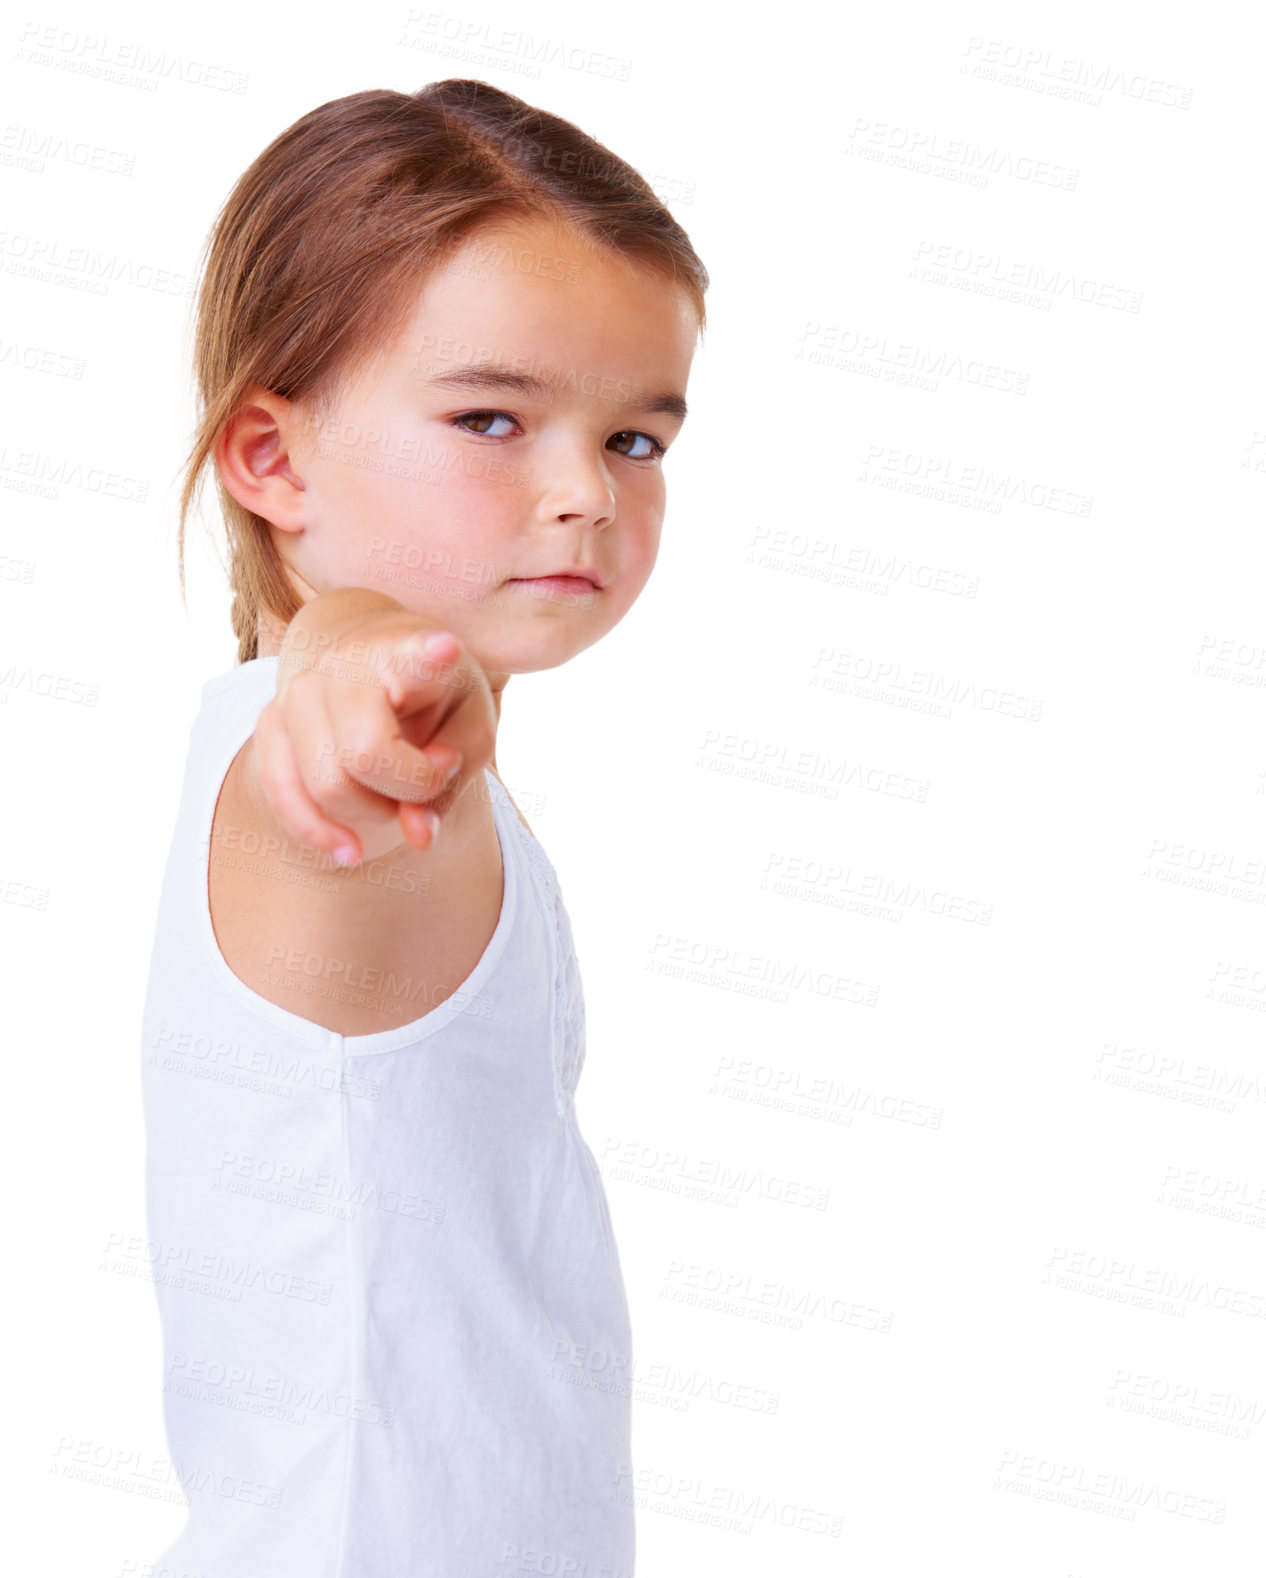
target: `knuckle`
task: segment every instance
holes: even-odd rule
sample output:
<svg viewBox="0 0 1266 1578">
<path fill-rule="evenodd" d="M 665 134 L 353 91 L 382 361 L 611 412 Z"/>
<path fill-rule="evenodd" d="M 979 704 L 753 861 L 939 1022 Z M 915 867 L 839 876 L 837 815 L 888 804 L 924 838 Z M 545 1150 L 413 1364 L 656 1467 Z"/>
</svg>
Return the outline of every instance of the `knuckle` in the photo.
<svg viewBox="0 0 1266 1578">
<path fill-rule="evenodd" d="M 304 847 L 320 847 L 322 840 L 321 831 L 317 823 L 308 817 L 294 817 L 282 824 L 288 834 Z"/>
<path fill-rule="evenodd" d="M 359 764 L 362 769 L 380 758 L 383 753 L 383 745 L 380 733 L 372 721 L 364 718 L 358 718 L 343 730 L 333 753 L 335 762 L 345 772 Z"/>
<path fill-rule="evenodd" d="M 328 773 L 323 781 L 311 787 L 309 791 L 321 816 L 334 821 L 345 821 L 357 812 L 362 803 L 362 794 L 357 785 L 342 772 Z"/>
<path fill-rule="evenodd" d="M 292 672 L 288 677 L 284 691 L 279 699 L 284 702 L 293 697 L 306 699 L 322 682 L 323 676 L 315 666 L 305 666 Z"/>
</svg>

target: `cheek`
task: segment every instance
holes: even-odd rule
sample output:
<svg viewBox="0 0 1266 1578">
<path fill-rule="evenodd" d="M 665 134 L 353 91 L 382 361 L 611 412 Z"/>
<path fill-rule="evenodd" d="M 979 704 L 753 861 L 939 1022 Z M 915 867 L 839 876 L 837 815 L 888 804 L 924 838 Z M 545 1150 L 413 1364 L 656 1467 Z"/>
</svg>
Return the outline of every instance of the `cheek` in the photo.
<svg viewBox="0 0 1266 1578">
<path fill-rule="evenodd" d="M 383 589 L 442 618 L 455 599 L 465 606 L 490 594 L 510 572 L 510 553 L 521 508 L 522 482 L 511 481 L 505 461 L 499 461 L 490 475 L 485 457 L 437 453 L 409 462 L 389 463 L 385 472 L 366 479 L 366 489 L 353 513 L 370 526 L 345 544 L 344 570 L 351 584 L 383 585 Z"/>
<path fill-rule="evenodd" d="M 643 566 L 648 575 L 656 560 L 661 540 L 664 506 L 662 498 L 640 518 L 630 536 L 630 547 L 631 555 L 639 566 Z"/>
<path fill-rule="evenodd" d="M 422 468 L 422 498 L 438 508 L 446 522 L 460 522 L 463 530 L 490 539 L 503 534 L 505 527 L 517 517 L 525 488 L 525 473 L 502 454 L 490 449 L 483 451 L 450 451 L 435 463 Z"/>
<path fill-rule="evenodd" d="M 654 570 L 660 542 L 659 526 L 644 523 L 626 532 L 615 562 L 618 567 L 618 577 L 615 589 L 617 601 L 611 606 L 617 609 L 616 618 L 623 618 L 643 592 Z"/>
</svg>

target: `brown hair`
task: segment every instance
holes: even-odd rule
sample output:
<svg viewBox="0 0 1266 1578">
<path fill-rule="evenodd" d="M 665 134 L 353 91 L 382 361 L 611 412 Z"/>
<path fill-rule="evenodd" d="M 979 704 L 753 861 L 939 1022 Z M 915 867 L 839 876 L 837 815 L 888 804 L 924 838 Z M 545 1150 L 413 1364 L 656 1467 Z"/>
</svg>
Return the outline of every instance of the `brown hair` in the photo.
<svg viewBox="0 0 1266 1578">
<path fill-rule="evenodd" d="M 521 215 L 560 218 L 595 246 L 653 270 L 684 289 L 704 328 L 708 275 L 686 235 L 638 172 L 574 125 L 480 80 L 445 79 L 408 94 L 387 90 L 364 91 L 324 103 L 283 131 L 239 178 L 212 227 L 202 257 L 192 360 L 200 417 L 183 472 L 178 547 L 183 597 L 185 524 L 208 465 L 215 473 L 226 530 L 239 664 L 258 655 L 257 622 L 265 611 L 286 625 L 302 605 L 284 571 L 266 522 L 230 495 L 213 463 L 216 442 L 252 385 L 311 403 L 316 413 L 327 416 L 345 379 L 401 328 L 428 272 L 478 225 Z"/>
</svg>

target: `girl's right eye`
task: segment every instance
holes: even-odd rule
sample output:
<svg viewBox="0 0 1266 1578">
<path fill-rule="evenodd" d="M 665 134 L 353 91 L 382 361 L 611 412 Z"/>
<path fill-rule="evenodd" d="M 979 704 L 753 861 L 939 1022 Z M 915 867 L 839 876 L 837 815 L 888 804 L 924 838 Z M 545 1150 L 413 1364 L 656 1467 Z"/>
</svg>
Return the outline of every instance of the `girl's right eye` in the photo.
<svg viewBox="0 0 1266 1578">
<path fill-rule="evenodd" d="M 471 432 L 483 436 L 503 437 L 507 434 L 488 434 L 486 427 L 469 427 L 468 423 L 485 423 L 503 420 L 513 424 L 513 418 L 504 413 L 490 410 L 463 413 L 451 419 L 450 424 L 461 431 Z"/>
</svg>

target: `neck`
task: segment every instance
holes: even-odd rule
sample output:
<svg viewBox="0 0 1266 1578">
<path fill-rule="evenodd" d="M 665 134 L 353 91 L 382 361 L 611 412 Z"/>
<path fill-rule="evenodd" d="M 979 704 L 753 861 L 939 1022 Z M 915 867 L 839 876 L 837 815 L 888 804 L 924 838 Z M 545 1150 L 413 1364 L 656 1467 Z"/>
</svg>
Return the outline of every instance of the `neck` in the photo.
<svg viewBox="0 0 1266 1578">
<path fill-rule="evenodd" d="M 496 721 L 496 730 L 499 735 L 501 715 L 501 705 L 502 693 L 509 678 L 509 674 L 490 672 L 486 672 L 486 677 L 488 681 L 494 705 Z M 496 764 L 495 747 L 495 741 L 493 755 L 489 765 L 494 775 L 500 778 L 500 774 Z"/>
</svg>

